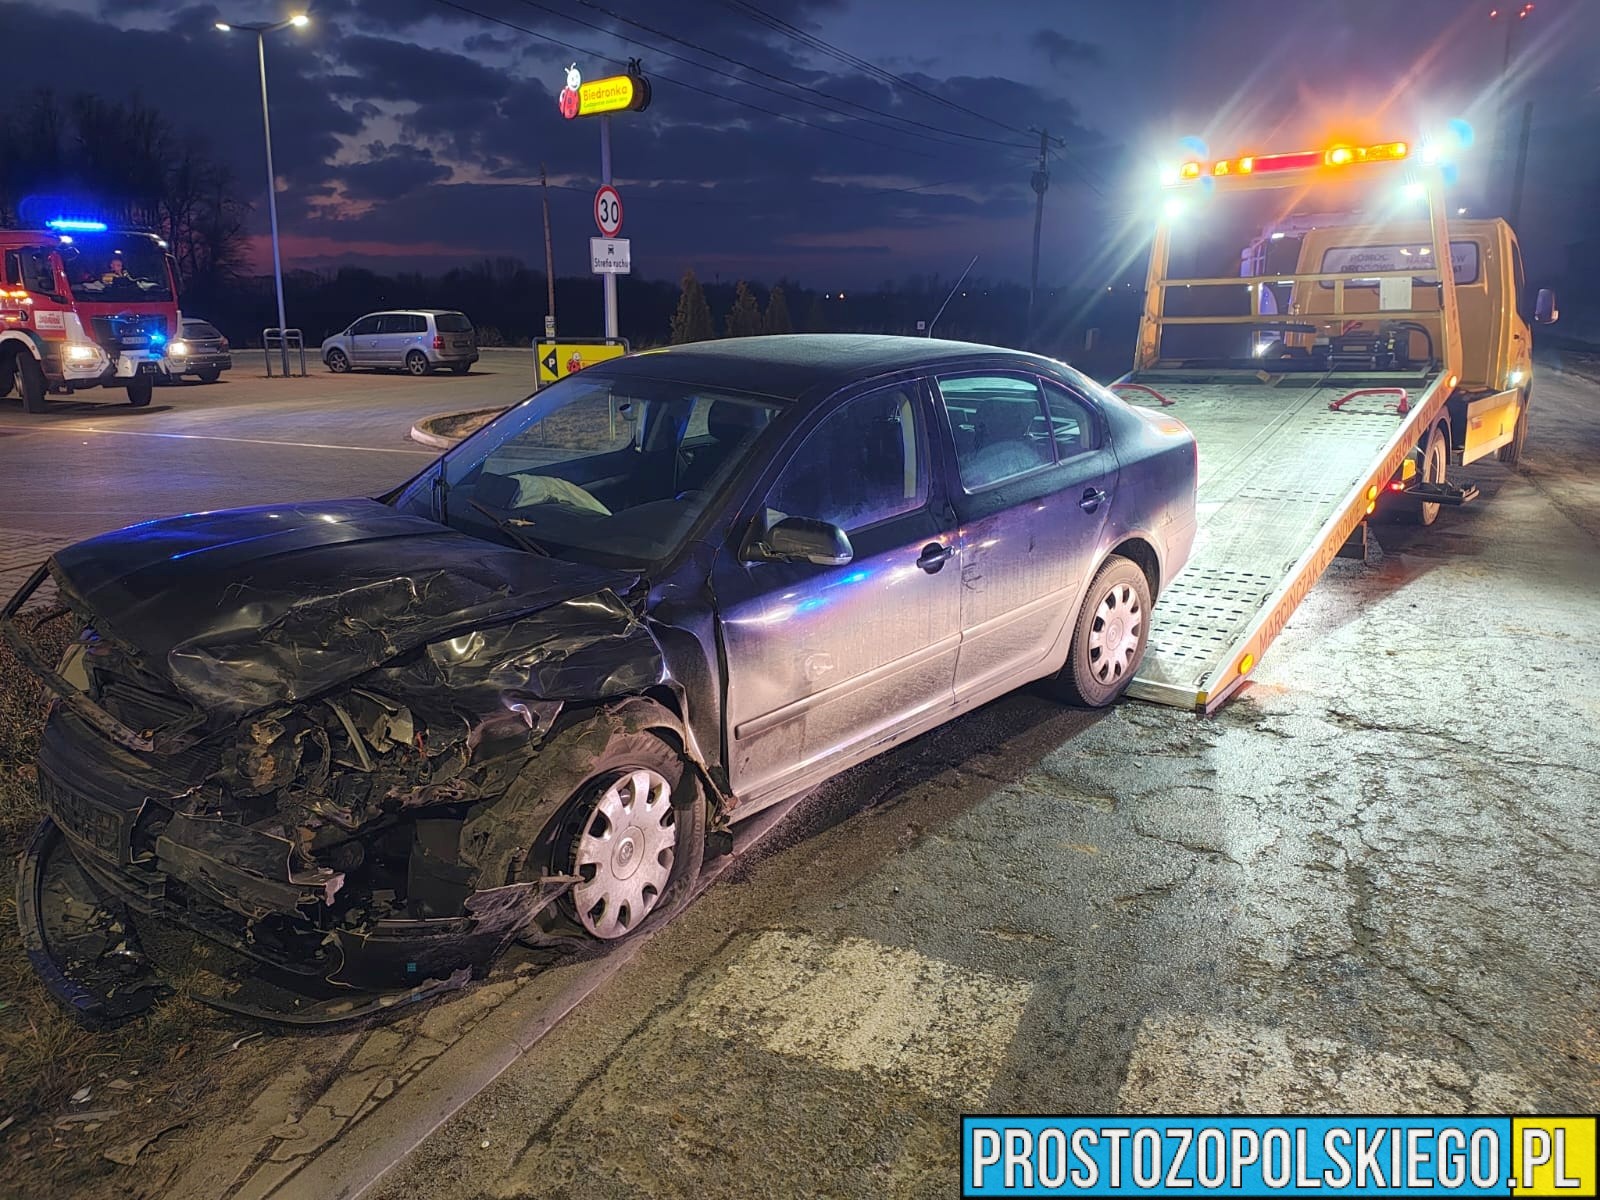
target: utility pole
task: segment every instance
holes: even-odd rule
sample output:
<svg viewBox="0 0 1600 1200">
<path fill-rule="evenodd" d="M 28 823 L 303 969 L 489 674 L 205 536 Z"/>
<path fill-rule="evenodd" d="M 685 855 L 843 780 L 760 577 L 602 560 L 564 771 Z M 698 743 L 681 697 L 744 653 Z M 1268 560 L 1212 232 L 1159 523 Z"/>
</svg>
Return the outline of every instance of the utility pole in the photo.
<svg viewBox="0 0 1600 1200">
<path fill-rule="evenodd" d="M 555 318 L 555 285 L 550 214 L 548 198 L 548 182 L 545 164 L 541 162 L 541 176 L 544 246 L 547 281 L 547 302 L 546 337 L 552 338 L 556 337 Z"/>
<path fill-rule="evenodd" d="M 1511 163 L 1512 90 L 1510 74 L 1517 28 L 1534 12 L 1534 2 L 1512 3 L 1494 8 L 1489 12 L 1489 21 L 1501 21 L 1506 26 L 1498 88 L 1497 152 L 1494 157 L 1502 176 L 1512 179 L 1506 212 L 1513 225 L 1520 206 L 1521 192 L 1520 166 L 1514 173 L 1504 169 Z M 1518 150 L 1519 162 L 1524 160 L 1530 111 L 1524 108 L 1523 142 Z"/>
<path fill-rule="evenodd" d="M 1533 101 L 1526 101 L 1523 106 L 1521 125 L 1512 184 L 1511 197 L 1507 220 L 1514 230 L 1518 227 L 1529 147 Z"/>
<path fill-rule="evenodd" d="M 1051 139 L 1047 129 L 1034 129 L 1030 126 L 1030 132 L 1038 132 L 1040 139 L 1038 164 L 1030 179 L 1030 184 L 1036 195 L 1036 206 L 1033 233 L 1030 284 L 1027 317 L 1027 339 L 1031 349 L 1035 333 L 1035 319 L 1044 197 L 1049 185 L 1048 154 L 1052 140 L 1059 146 L 1065 146 L 1063 139 Z"/>
</svg>

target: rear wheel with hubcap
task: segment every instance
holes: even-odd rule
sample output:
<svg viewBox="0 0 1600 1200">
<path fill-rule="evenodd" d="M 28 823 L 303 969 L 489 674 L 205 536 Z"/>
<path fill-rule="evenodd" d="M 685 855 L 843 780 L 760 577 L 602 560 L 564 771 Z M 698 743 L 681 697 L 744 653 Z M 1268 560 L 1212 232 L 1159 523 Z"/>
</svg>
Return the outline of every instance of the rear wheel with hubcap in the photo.
<svg viewBox="0 0 1600 1200">
<path fill-rule="evenodd" d="M 1148 641 L 1152 601 L 1150 585 L 1142 569 L 1128 558 L 1113 554 L 1105 560 L 1087 592 L 1075 624 L 1066 662 L 1056 677 L 1056 689 L 1070 702 L 1095 709 L 1111 704 L 1126 690 L 1141 662 Z"/>
<path fill-rule="evenodd" d="M 405 368 L 410 375 L 417 376 L 423 376 L 430 372 L 431 366 L 427 357 L 423 352 L 414 350 L 405 355 Z"/>
</svg>

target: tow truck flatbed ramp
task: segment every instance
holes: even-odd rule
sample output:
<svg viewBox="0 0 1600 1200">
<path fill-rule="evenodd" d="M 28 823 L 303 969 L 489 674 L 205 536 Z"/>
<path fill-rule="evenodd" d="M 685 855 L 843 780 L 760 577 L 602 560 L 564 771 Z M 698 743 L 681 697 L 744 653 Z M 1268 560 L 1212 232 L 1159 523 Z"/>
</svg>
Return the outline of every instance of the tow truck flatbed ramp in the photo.
<svg viewBox="0 0 1600 1200">
<path fill-rule="evenodd" d="M 1388 483 L 1443 406 L 1447 392 L 1437 375 L 1407 385 L 1407 413 L 1396 412 L 1399 385 L 1375 389 L 1395 393 L 1357 396 L 1333 412 L 1328 405 L 1354 391 L 1375 388 L 1372 380 L 1267 385 L 1255 377 L 1233 384 L 1172 382 L 1153 372 L 1131 380 L 1153 388 L 1172 404 L 1160 410 L 1184 423 L 1196 436 L 1199 458 L 1196 541 L 1188 564 L 1157 598 L 1149 646 L 1128 694 L 1149 701 L 1210 712 L 1239 686 L 1313 584 L 1367 514 L 1371 498 Z M 1160 406 L 1149 392 L 1126 390 L 1122 398 L 1142 406 Z"/>
</svg>

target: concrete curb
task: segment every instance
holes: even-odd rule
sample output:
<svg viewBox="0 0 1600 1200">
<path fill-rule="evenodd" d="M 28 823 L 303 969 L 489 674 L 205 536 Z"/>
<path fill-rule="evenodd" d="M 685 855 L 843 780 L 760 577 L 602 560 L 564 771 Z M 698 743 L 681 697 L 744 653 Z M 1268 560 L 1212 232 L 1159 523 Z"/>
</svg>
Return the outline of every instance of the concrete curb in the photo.
<svg viewBox="0 0 1600 1200">
<path fill-rule="evenodd" d="M 433 432 L 432 427 L 435 423 L 464 416 L 472 416 L 485 413 L 497 413 L 505 411 L 506 405 L 480 409 L 456 410 L 431 414 L 420 419 L 410 428 L 409 435 L 411 439 L 427 447 L 444 450 L 454 447 L 463 438 L 459 437 L 451 437 Z"/>
</svg>

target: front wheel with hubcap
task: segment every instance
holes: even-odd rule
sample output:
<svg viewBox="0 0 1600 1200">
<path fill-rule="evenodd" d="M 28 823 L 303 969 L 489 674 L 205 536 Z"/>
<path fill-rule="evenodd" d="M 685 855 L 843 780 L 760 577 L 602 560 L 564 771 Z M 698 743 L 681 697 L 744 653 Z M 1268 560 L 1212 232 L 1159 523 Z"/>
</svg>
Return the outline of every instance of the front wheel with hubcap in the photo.
<svg viewBox="0 0 1600 1200">
<path fill-rule="evenodd" d="M 423 352 L 414 350 L 408 353 L 405 358 L 405 367 L 409 374 L 416 376 L 426 375 L 430 369 L 430 364 L 428 358 Z"/>
<path fill-rule="evenodd" d="M 42 414 L 46 409 L 49 386 L 39 361 L 30 354 L 25 352 L 18 354 L 16 372 L 25 412 L 32 414 Z"/>
<path fill-rule="evenodd" d="M 1105 560 L 1087 592 L 1075 624 L 1066 662 L 1056 677 L 1056 688 L 1070 702 L 1095 709 L 1111 704 L 1126 690 L 1139 666 L 1148 642 L 1152 601 L 1150 584 L 1142 569 L 1130 559 L 1113 554 Z"/>
<path fill-rule="evenodd" d="M 325 364 L 332 373 L 347 373 L 350 369 L 350 362 L 347 356 L 341 349 L 331 349 L 325 357 Z"/>
<path fill-rule="evenodd" d="M 650 918 L 670 916 L 687 900 L 704 858 L 705 806 L 680 754 L 654 733 L 619 731 L 613 734 L 563 813 L 551 868 L 578 878 L 564 900 L 565 910 L 592 938 L 613 942 L 637 932 Z"/>
<path fill-rule="evenodd" d="M 1515 423 L 1511 442 L 1498 450 L 1498 460 L 1503 464 L 1514 467 L 1519 464 L 1527 436 L 1531 395 L 1531 389 L 1524 392 L 1520 398 L 1519 414 Z"/>
</svg>

